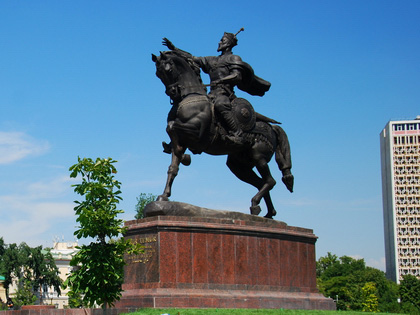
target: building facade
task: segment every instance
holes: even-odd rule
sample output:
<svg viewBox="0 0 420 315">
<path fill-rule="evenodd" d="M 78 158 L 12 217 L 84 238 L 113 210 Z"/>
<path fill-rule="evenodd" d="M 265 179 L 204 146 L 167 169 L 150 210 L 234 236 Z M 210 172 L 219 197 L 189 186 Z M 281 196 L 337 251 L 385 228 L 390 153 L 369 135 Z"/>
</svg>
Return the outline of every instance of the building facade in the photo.
<svg viewBox="0 0 420 315">
<path fill-rule="evenodd" d="M 6 300 L 6 290 L 4 288 L 3 284 L 5 280 L 4 276 L 0 275 L 0 303 L 4 303 Z"/>
<path fill-rule="evenodd" d="M 54 242 L 53 248 L 51 249 L 51 253 L 54 259 L 60 274 L 60 278 L 65 281 L 72 268 L 70 265 L 70 262 L 73 256 L 78 252 L 77 248 L 78 244 L 77 242 Z M 46 304 L 51 304 L 56 306 L 56 308 L 64 308 L 68 306 L 68 296 L 67 294 L 69 290 L 67 287 L 67 289 L 61 288 L 61 295 L 59 296 L 57 292 L 51 287 L 46 287 L 42 292 L 43 296 L 42 300 L 44 300 Z"/>
<path fill-rule="evenodd" d="M 413 120 L 390 121 L 380 134 L 383 204 L 385 243 L 386 273 L 388 278 L 398 283 L 404 275 L 412 274 L 420 279 L 420 116 Z"/>
</svg>

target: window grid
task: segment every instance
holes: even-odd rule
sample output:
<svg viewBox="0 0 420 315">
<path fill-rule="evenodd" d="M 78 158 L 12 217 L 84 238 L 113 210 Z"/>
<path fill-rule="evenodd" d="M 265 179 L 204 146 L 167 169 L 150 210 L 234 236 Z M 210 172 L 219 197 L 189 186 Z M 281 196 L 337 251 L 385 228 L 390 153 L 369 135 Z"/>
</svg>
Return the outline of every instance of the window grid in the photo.
<svg viewBox="0 0 420 315">
<path fill-rule="evenodd" d="M 395 213 L 397 237 L 396 241 L 398 250 L 397 255 L 399 274 L 401 281 L 402 276 L 410 274 L 420 277 L 420 135 L 394 135 L 393 158 L 395 209 Z M 404 131 L 420 130 L 420 123 L 411 123 L 409 124 L 396 124 L 392 127 L 394 131 Z"/>
</svg>

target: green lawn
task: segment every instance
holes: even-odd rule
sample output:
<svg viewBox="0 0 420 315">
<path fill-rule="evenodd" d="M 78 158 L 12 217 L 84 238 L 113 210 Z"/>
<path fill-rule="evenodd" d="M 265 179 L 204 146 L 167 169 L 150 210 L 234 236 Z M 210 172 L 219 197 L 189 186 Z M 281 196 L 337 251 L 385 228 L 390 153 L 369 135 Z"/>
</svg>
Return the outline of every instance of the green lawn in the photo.
<svg viewBox="0 0 420 315">
<path fill-rule="evenodd" d="M 178 315 L 214 315 L 212 314 L 221 315 L 279 315 L 277 314 L 286 315 L 355 315 L 364 315 L 368 314 L 364 312 L 344 311 L 331 311 L 309 310 L 297 310 L 275 309 L 174 309 L 160 309 L 144 308 L 146 309 L 141 309 L 134 313 L 129 313 L 132 315 L 159 315 L 163 314 Z M 389 315 L 392 315 L 392 313 L 385 313 Z M 386 314 L 384 313 L 375 313 L 378 314 Z"/>
</svg>

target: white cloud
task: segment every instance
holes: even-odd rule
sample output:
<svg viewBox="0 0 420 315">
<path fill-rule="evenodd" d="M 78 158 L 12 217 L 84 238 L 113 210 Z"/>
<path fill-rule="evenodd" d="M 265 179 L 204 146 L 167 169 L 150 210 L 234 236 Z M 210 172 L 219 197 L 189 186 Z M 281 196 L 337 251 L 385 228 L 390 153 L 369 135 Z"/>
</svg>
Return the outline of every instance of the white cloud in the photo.
<svg viewBox="0 0 420 315">
<path fill-rule="evenodd" d="M 63 177 L 58 177 L 54 179 L 21 184 L 22 189 L 19 193 L 4 195 L 0 195 L 0 212 L 2 216 L 0 223 L 0 237 L 3 237 L 6 243 L 16 243 L 25 242 L 33 246 L 40 245 L 39 242 L 43 240 L 43 245 L 57 235 L 67 234 L 71 235 L 74 227 L 74 215 L 72 198 L 70 186 L 71 179 Z"/>
<path fill-rule="evenodd" d="M 47 141 L 39 140 L 33 138 L 29 136 L 22 132 L 0 132 L 0 164 L 9 164 L 29 156 L 42 154 L 49 149 L 49 145 Z"/>
<path fill-rule="evenodd" d="M 385 257 L 382 257 L 378 260 L 371 258 L 366 260 L 366 265 L 372 267 L 376 268 L 380 270 L 385 271 Z"/>
</svg>

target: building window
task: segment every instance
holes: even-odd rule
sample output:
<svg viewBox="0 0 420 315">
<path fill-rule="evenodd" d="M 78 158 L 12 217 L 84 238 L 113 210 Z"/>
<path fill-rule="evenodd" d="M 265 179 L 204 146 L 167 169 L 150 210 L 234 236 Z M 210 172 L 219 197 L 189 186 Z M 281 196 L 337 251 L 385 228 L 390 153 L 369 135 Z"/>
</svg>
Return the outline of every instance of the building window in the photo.
<svg viewBox="0 0 420 315">
<path fill-rule="evenodd" d="M 398 131 L 402 131 L 405 130 L 404 125 L 405 124 L 396 124 L 394 130 Z"/>
</svg>

